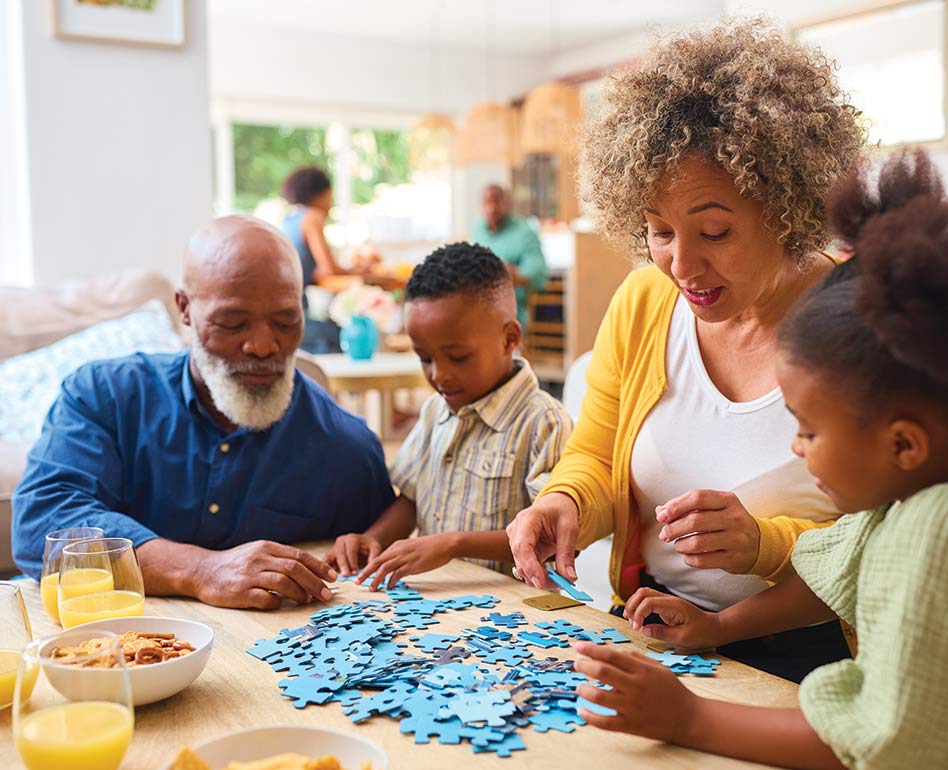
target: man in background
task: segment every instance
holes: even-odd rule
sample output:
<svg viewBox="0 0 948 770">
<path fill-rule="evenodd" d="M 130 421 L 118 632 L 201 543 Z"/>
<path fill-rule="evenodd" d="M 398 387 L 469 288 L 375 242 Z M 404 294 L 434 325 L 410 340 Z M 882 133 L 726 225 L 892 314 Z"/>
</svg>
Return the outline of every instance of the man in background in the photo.
<svg viewBox="0 0 948 770">
<path fill-rule="evenodd" d="M 483 219 L 477 221 L 472 229 L 471 238 L 473 242 L 488 248 L 504 262 L 514 283 L 517 302 L 518 319 L 523 329 L 527 329 L 527 292 L 541 290 L 545 284 L 548 271 L 538 236 L 524 219 L 512 213 L 509 193 L 502 187 L 494 184 L 485 188 L 482 195 Z"/>
</svg>

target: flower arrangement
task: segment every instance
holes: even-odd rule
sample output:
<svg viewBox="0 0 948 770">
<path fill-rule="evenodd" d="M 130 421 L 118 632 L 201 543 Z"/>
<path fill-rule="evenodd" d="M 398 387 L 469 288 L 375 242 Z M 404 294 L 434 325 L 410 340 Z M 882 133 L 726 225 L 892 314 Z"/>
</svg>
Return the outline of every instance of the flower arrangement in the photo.
<svg viewBox="0 0 948 770">
<path fill-rule="evenodd" d="M 360 282 L 338 293 L 329 305 L 329 316 L 339 327 L 347 327 L 354 316 L 362 316 L 370 318 L 379 330 L 386 333 L 394 333 L 399 330 L 401 323 L 400 308 L 393 295 L 377 286 L 367 285 Z"/>
</svg>

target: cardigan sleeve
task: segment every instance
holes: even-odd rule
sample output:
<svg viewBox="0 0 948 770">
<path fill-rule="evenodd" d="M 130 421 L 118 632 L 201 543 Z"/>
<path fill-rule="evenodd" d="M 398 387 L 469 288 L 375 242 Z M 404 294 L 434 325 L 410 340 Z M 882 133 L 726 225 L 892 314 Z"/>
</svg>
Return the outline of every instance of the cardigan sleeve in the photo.
<svg viewBox="0 0 948 770">
<path fill-rule="evenodd" d="M 560 491 L 572 498 L 579 510 L 579 536 L 577 545 L 581 549 L 614 531 L 614 497 L 612 485 L 612 464 L 619 415 L 621 385 L 616 356 L 616 330 L 626 283 L 613 298 L 598 332 L 586 374 L 587 389 L 582 403 L 581 414 L 567 444 L 564 454 L 552 472 L 549 484 L 544 488 L 540 496 Z"/>
</svg>

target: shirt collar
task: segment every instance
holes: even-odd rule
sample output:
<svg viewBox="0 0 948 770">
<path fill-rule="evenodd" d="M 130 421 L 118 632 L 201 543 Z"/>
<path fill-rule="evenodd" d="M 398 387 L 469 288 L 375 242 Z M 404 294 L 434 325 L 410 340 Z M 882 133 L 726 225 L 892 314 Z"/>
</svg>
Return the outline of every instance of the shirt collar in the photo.
<svg viewBox="0 0 948 770">
<path fill-rule="evenodd" d="M 519 356 L 514 356 L 515 373 L 508 381 L 476 401 L 459 409 L 457 413 L 452 412 L 446 402 L 442 399 L 437 421 L 440 425 L 453 416 L 460 418 L 473 412 L 494 431 L 501 432 L 505 430 L 516 416 L 515 412 L 507 407 L 521 396 L 540 387 L 538 381 L 527 361 Z"/>
</svg>

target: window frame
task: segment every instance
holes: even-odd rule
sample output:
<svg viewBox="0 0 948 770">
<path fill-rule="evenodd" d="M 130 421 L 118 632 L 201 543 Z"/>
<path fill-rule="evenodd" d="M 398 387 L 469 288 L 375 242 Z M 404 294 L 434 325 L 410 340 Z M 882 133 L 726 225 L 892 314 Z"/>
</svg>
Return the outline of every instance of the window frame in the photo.
<svg viewBox="0 0 948 770">
<path fill-rule="evenodd" d="M 937 139 L 921 141 L 914 140 L 884 143 L 880 140 L 875 148 L 886 153 L 895 152 L 903 148 L 918 146 L 930 151 L 948 150 L 948 0 L 938 0 L 942 7 L 941 51 L 942 57 L 942 92 L 941 96 L 942 128 L 942 136 Z M 801 33 L 816 27 L 839 22 L 852 21 L 883 14 L 905 8 L 931 2 L 931 0 L 881 0 L 881 2 L 870 3 L 852 10 L 811 17 L 790 24 L 790 36 L 795 41 L 800 42 Z M 831 58 L 833 52 L 824 50 Z"/>
</svg>

